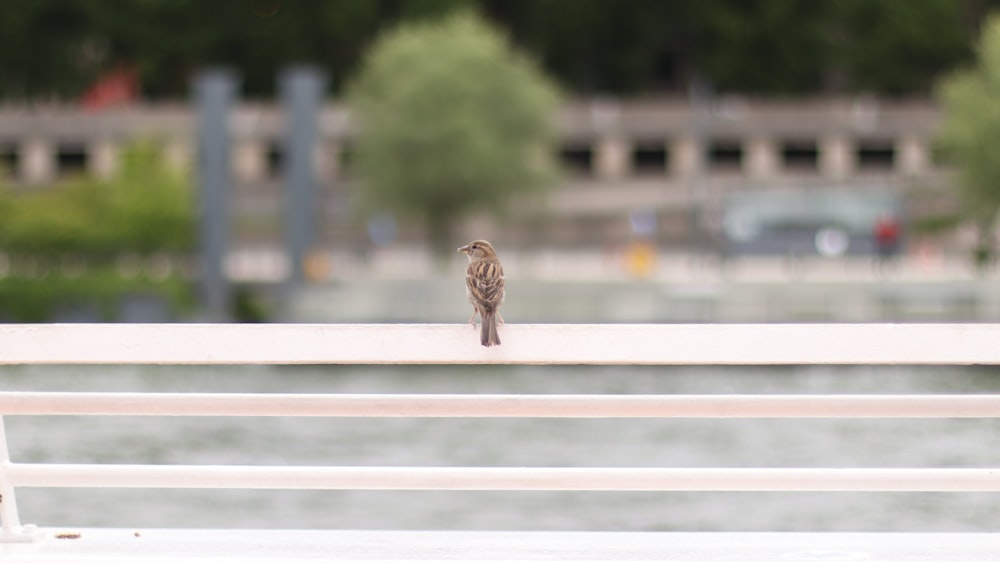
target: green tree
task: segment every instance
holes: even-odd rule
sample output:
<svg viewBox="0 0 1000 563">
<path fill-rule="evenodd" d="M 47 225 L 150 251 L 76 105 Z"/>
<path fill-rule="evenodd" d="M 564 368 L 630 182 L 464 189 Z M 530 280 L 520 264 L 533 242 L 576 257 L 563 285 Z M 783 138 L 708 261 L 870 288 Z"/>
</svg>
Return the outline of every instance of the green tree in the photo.
<svg viewBox="0 0 1000 563">
<path fill-rule="evenodd" d="M 1000 205 L 1000 160 L 996 156 L 996 147 L 1000 146 L 1000 14 L 987 19 L 978 47 L 976 64 L 971 68 L 953 73 L 941 82 L 938 93 L 944 112 L 940 140 L 946 155 L 956 167 L 965 217 L 974 224 L 978 234 L 974 255 L 977 263 L 981 268 L 991 265 L 996 253 L 995 229 Z"/>
<path fill-rule="evenodd" d="M 113 179 L 102 180 L 85 177 L 75 178 L 57 186 L 25 192 L 0 189 L 0 250 L 15 257 L 27 256 L 47 260 L 70 255 L 98 261 L 111 260 L 122 254 L 150 255 L 155 253 L 186 254 L 194 247 L 194 215 L 193 190 L 183 174 L 169 169 L 153 142 L 136 142 L 123 151 L 120 170 Z"/>
<path fill-rule="evenodd" d="M 512 35 L 514 42 L 537 57 L 568 89 L 581 94 L 683 93 L 692 75 L 702 77 L 721 90 L 758 94 L 800 94 L 827 91 L 851 92 L 861 90 L 894 95 L 926 92 L 940 71 L 971 59 L 971 33 L 991 10 L 1000 8 L 1000 0 L 671 0 L 325 0 L 321 2 L 275 0 L 4 0 L 0 31 L 4 48 L 0 50 L 0 99 L 75 98 L 100 75 L 123 64 L 138 71 L 144 96 L 153 99 L 176 98 L 188 95 L 190 74 L 207 65 L 227 65 L 240 72 L 242 93 L 252 98 L 273 97 L 276 73 L 291 63 L 311 63 L 326 70 L 336 94 L 379 32 L 395 25 L 426 20 L 462 9 L 475 9 Z"/>
<path fill-rule="evenodd" d="M 145 255 L 157 253 L 186 254 L 194 251 L 196 227 L 194 187 L 185 173 L 171 168 L 164 158 L 161 148 L 153 141 L 139 141 L 131 144 L 123 153 L 119 172 L 113 180 L 107 183 L 111 221 L 122 251 Z"/>
<path fill-rule="evenodd" d="M 372 210 L 386 209 L 423 222 L 435 250 L 453 247 L 452 233 L 459 218 L 476 210 L 501 211 L 513 196 L 546 186 L 553 178 L 548 145 L 552 139 L 552 112 L 558 99 L 555 88 L 531 61 L 513 51 L 504 37 L 473 14 L 464 11 L 440 20 L 404 25 L 380 38 L 372 49 L 359 76 L 349 88 L 348 98 L 359 126 L 356 166 L 363 198 Z"/>
<path fill-rule="evenodd" d="M 829 45 L 830 72 L 841 76 L 844 83 L 839 86 L 849 91 L 873 91 L 896 95 L 930 92 L 934 78 L 955 65 L 969 59 L 973 37 L 968 31 L 965 21 L 970 15 L 968 8 L 953 0 L 922 0 L 918 2 L 896 2 L 892 0 L 832 0 L 824 18 Z M 927 29 L 934 29 L 934 33 L 927 33 Z"/>
<path fill-rule="evenodd" d="M 161 295 L 177 307 L 187 306 L 191 300 L 190 285 L 182 273 L 171 267 L 161 274 L 140 273 L 123 275 L 117 267 L 119 258 L 151 264 L 155 260 L 183 260 L 194 249 L 195 213 L 192 187 L 184 175 L 169 168 L 154 143 L 136 142 L 123 151 L 118 174 L 108 180 L 80 176 L 55 185 L 24 190 L 0 186 L 0 251 L 7 264 L 7 274 L 0 277 L 0 319 L 31 322 L 49 321 L 58 307 L 75 303 L 97 304 L 107 319 L 114 319 L 120 296 L 130 293 Z"/>
</svg>

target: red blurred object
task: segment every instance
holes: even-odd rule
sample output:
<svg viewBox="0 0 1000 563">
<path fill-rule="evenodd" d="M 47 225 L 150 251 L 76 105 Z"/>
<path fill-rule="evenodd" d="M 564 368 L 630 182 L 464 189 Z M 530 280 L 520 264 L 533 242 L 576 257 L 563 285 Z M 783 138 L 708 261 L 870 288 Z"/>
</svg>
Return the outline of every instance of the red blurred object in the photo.
<svg viewBox="0 0 1000 563">
<path fill-rule="evenodd" d="M 899 226 L 895 219 L 883 216 L 877 220 L 874 230 L 874 234 L 877 241 L 881 244 L 891 244 L 895 242 L 899 235 Z"/>
<path fill-rule="evenodd" d="M 873 233 L 875 240 L 877 253 L 879 257 L 883 261 L 896 255 L 900 249 L 900 227 L 898 221 L 893 217 L 884 215 L 879 217 L 874 226 Z"/>
<path fill-rule="evenodd" d="M 94 111 L 131 104 L 138 98 L 139 91 L 138 72 L 132 67 L 123 67 L 115 69 L 101 76 L 81 97 L 80 103 L 85 110 Z"/>
</svg>

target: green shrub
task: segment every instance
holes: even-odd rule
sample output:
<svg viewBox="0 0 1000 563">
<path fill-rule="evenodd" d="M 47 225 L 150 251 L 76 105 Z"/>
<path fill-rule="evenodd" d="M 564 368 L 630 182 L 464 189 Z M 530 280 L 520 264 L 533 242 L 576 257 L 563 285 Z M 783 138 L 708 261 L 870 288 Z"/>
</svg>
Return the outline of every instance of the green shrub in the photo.
<svg viewBox="0 0 1000 563">
<path fill-rule="evenodd" d="M 194 248 L 195 220 L 192 188 L 184 176 L 166 165 L 157 146 L 150 142 L 137 142 L 123 150 L 118 175 L 108 180 L 80 177 L 56 185 L 27 189 L 0 189 L 0 251 L 3 261 L 0 271 L 0 317 L 18 321 L 42 321 L 50 319 L 58 307 L 78 303 L 98 304 L 108 321 L 115 317 L 114 308 L 121 296 L 130 293 L 148 293 L 160 295 L 176 306 L 191 302 L 189 285 L 176 268 L 154 276 L 135 274 L 123 275 L 115 266 L 123 257 L 144 262 L 156 256 L 169 262 L 186 257 Z"/>
</svg>

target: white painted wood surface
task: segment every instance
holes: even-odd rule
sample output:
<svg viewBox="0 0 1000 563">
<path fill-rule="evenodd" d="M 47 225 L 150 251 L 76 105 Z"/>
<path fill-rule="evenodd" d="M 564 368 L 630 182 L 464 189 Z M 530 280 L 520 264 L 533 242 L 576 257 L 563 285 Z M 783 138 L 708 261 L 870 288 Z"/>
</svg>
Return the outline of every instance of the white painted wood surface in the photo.
<svg viewBox="0 0 1000 563">
<path fill-rule="evenodd" d="M 929 365 L 1000 364 L 1000 324 L 761 324 L 695 325 L 508 325 L 501 327 L 503 346 L 483 349 L 478 343 L 477 333 L 469 325 L 275 324 L 256 325 L 170 324 L 126 325 L 122 324 L 0 325 L 0 364 L 402 364 L 575 364 L 632 365 L 705 364 L 723 365 L 814 364 L 920 364 Z"/>
<path fill-rule="evenodd" d="M 13 487 L 178 488 L 247 489 L 418 490 L 599 491 L 708 491 L 923 492 L 1000 492 L 1000 469 L 968 468 L 955 469 L 869 468 L 666 468 L 548 467 L 361 467 L 164 465 L 143 465 L 35 464 L 13 463 L 6 468 L 6 476 Z"/>
<path fill-rule="evenodd" d="M 29 464 L 0 459 L 5 527 L 9 539 L 36 541 L 0 544 L 2 561 L 130 560 L 271 561 L 302 560 L 347 561 L 799 561 L 828 560 L 917 561 L 1000 561 L 1000 534 L 776 534 L 524 532 L 402 532 L 258 530 L 206 530 L 22 529 L 12 502 L 14 487 L 109 487 L 458 490 L 789 491 L 1000 491 L 1000 468 L 643 468 L 170 466 Z M 507 325 L 501 328 L 504 345 L 490 349 L 479 347 L 477 333 L 466 325 L 73 325 L 0 325 L 0 364 L 579 364 L 624 365 L 916 364 L 931 365 L 1000 364 L 1000 325 Z M 956 417 L 1000 417 L 1000 396 L 727 396 L 315 395 L 43 393 L 0 393 L 0 414 L 291 416 L 505 416 L 614 418 L 655 417 Z"/>
<path fill-rule="evenodd" d="M 1000 395 L 588 395 L 550 395 L 324 394 L 206 393 L 79 393 L 57 392 L 0 392 L 0 415 L 257 416 L 308 417 L 451 417 L 474 418 L 504 417 L 563 418 L 1000 418 Z"/>
<path fill-rule="evenodd" d="M 3 538 L 19 534 L 21 530 L 21 523 L 17 507 L 15 488 L 6 475 L 8 469 L 11 465 L 4 421 L 0 415 L 0 545 Z"/>
<path fill-rule="evenodd" d="M 669 563 L 755 561 L 782 562 L 830 561 L 907 562 L 996 562 L 1000 557 L 1000 534 L 941 533 L 933 534 L 847 533 L 723 533 L 607 532 L 356 531 L 328 530 L 213 530 L 45 528 L 46 540 L 35 544 L 0 544 L 0 558 L 6 563 L 27 563 L 77 561 L 142 561 L 255 562 L 315 561 L 380 563 L 465 561 L 478 563 L 559 561 L 566 562 L 601 562 L 652 561 Z"/>
</svg>

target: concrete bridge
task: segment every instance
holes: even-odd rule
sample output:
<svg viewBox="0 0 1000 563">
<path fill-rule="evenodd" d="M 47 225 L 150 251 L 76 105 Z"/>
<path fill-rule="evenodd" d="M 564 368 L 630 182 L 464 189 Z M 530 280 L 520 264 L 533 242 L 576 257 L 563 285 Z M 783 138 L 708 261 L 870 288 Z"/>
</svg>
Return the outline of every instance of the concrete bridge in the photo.
<svg viewBox="0 0 1000 563">
<path fill-rule="evenodd" d="M 573 241 L 598 231 L 606 238 L 621 240 L 629 235 L 628 213 L 644 209 L 659 214 L 667 238 L 691 231 L 691 210 L 715 207 L 725 194 L 750 188 L 785 188 L 833 187 L 859 190 L 900 192 L 915 184 L 934 185 L 947 181 L 932 156 L 931 146 L 940 114 L 928 101 L 889 102 L 872 98 L 799 100 L 776 102 L 731 97 L 695 106 L 683 99 L 650 101 L 628 100 L 580 100 L 569 103 L 557 114 L 558 156 L 566 173 L 549 201 L 554 216 L 560 219 L 547 236 Z M 14 184 L 30 187 L 82 172 L 105 178 L 117 170 L 121 148 L 136 137 L 162 140 L 168 160 L 178 167 L 189 167 L 193 159 L 196 113 L 186 105 L 152 105 L 88 113 L 74 107 L 0 107 L 0 162 Z M 235 220 L 249 236 L 277 222 L 285 117 L 277 106 L 243 103 L 236 107 L 230 120 L 233 149 L 230 156 L 237 196 Z M 350 205 L 350 158 L 355 131 L 346 107 L 332 102 L 321 111 L 314 162 L 329 223 L 346 222 Z M 344 226 L 328 225 L 324 234 L 326 239 L 345 239 Z"/>
</svg>

